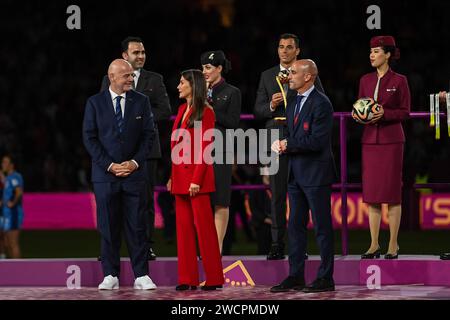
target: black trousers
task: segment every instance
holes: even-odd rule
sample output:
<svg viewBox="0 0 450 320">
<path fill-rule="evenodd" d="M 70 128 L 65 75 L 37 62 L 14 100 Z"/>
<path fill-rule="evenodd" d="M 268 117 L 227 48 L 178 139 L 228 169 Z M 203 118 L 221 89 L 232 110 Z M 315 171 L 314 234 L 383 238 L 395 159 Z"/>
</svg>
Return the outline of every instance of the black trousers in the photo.
<svg viewBox="0 0 450 320">
<path fill-rule="evenodd" d="M 101 235 L 101 260 L 104 276 L 112 275 L 113 276 L 120 276 L 120 261 L 121 231 L 124 231 L 129 254 L 135 278 L 143 276 L 148 274 L 148 263 L 147 259 L 148 247 L 146 232 L 146 181 L 121 181 L 119 182 L 93 183 L 94 190 L 97 208 L 97 227 Z"/>
<path fill-rule="evenodd" d="M 255 227 L 256 238 L 257 244 L 257 255 L 266 255 L 269 253 L 271 245 L 270 238 L 271 234 L 271 230 L 270 225 L 263 223 L 263 224 L 256 226 Z"/>
<path fill-rule="evenodd" d="M 287 190 L 288 162 L 288 156 L 283 154 L 279 156 L 279 169 L 277 173 L 269 176 L 271 192 L 272 192 L 271 205 L 271 216 L 272 222 L 271 229 L 272 245 L 284 246 L 286 230 L 286 212 Z"/>
<path fill-rule="evenodd" d="M 147 235 L 149 246 L 151 247 L 153 243 L 153 237 L 155 226 L 154 228 L 155 222 L 155 208 L 154 191 L 154 187 L 156 183 L 157 165 L 158 159 L 150 159 L 147 163 L 147 168 L 149 175 L 147 183 L 147 214 L 148 218 L 147 227 Z"/>
</svg>

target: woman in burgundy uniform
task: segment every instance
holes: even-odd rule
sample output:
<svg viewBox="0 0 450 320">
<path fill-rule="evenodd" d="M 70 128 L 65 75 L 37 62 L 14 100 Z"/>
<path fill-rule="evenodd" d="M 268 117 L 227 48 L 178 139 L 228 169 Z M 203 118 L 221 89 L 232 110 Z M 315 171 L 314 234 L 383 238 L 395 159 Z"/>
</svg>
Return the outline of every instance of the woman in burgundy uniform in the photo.
<svg viewBox="0 0 450 320">
<path fill-rule="evenodd" d="M 384 259 L 397 259 L 399 249 L 397 240 L 401 217 L 402 168 L 405 137 L 401 122 L 409 117 L 410 107 L 410 93 L 406 76 L 394 72 L 390 67 L 391 61 L 399 59 L 399 51 L 392 36 L 378 36 L 371 39 L 370 63 L 377 71 L 365 75 L 360 79 L 359 92 L 359 98 L 371 97 L 382 107 L 369 124 L 365 126 L 362 138 L 362 171 L 363 201 L 369 205 L 369 221 L 371 237 L 371 245 L 367 252 L 360 257 L 364 259 L 378 258 L 381 252 L 378 240 L 381 218 L 381 205 L 387 203 L 390 234 L 389 246 Z"/>
</svg>

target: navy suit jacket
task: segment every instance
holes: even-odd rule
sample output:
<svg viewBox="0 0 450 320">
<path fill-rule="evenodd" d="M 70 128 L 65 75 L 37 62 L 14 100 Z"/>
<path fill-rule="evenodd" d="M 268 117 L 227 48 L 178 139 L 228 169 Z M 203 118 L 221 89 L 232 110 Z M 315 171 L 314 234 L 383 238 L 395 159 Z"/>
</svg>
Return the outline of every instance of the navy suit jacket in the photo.
<svg viewBox="0 0 450 320">
<path fill-rule="evenodd" d="M 160 141 L 157 122 L 163 120 L 169 120 L 172 113 L 169 99 L 163 79 L 162 75 L 141 68 L 140 74 L 136 88 L 136 91 L 146 95 L 149 99 L 154 117 L 155 129 L 155 137 L 153 145 L 151 147 L 150 159 L 161 159 L 161 150 Z M 100 91 L 107 90 L 110 85 L 109 79 L 106 74 L 103 79 Z"/>
<path fill-rule="evenodd" d="M 83 141 L 86 148 L 92 159 L 92 182 L 104 182 L 145 180 L 147 175 L 146 161 L 150 156 L 150 150 L 155 137 L 155 133 L 153 117 L 148 97 L 130 89 L 126 94 L 123 129 L 122 133 L 119 133 L 112 100 L 109 90 L 107 89 L 89 98 L 86 105 L 83 123 Z M 139 168 L 126 178 L 119 178 L 107 171 L 111 163 L 119 163 L 133 159 L 138 163 Z"/>
<path fill-rule="evenodd" d="M 295 95 L 289 102 L 286 110 L 287 118 L 287 152 L 289 156 L 289 179 L 293 177 L 300 186 L 319 186 L 332 184 L 336 179 L 336 169 L 332 152 L 331 142 L 333 123 L 333 107 L 326 95 L 314 89 L 310 94 L 304 104 L 299 115 L 298 123 L 294 127 L 294 111 L 296 103 Z"/>
</svg>

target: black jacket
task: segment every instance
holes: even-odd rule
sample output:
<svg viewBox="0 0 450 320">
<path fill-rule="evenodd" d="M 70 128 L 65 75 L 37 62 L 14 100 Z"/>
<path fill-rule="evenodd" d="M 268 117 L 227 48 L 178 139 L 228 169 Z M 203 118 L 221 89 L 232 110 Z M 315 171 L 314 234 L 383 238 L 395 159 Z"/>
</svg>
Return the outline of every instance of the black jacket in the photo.
<svg viewBox="0 0 450 320">
<path fill-rule="evenodd" d="M 215 128 L 221 131 L 224 138 L 225 139 L 226 135 L 226 129 L 234 129 L 238 128 L 240 120 L 241 108 L 241 93 L 239 89 L 229 84 L 225 80 L 217 86 L 213 88 L 212 97 L 212 106 L 214 110 L 216 119 Z M 225 140 L 223 142 L 225 146 Z"/>
<path fill-rule="evenodd" d="M 286 117 L 284 103 L 281 103 L 273 113 L 270 109 L 270 104 L 273 94 L 281 92 L 276 80 L 276 77 L 280 71 L 280 64 L 261 73 L 255 104 L 254 113 L 257 119 L 262 119 L 266 120 L 265 124 L 266 128 L 278 127 L 273 122 L 273 118 L 278 117 Z M 319 77 L 316 77 L 315 86 L 318 91 L 324 93 L 324 91 Z M 288 89 L 287 96 L 287 100 L 296 95 L 295 91 Z"/>
</svg>

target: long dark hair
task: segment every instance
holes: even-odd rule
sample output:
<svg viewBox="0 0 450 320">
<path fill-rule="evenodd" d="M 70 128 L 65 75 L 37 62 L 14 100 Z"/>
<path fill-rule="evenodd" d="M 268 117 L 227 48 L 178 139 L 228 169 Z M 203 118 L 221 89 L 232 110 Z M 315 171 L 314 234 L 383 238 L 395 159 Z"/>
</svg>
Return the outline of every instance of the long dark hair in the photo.
<svg viewBox="0 0 450 320">
<path fill-rule="evenodd" d="M 191 69 L 184 71 L 180 74 L 185 80 L 189 82 L 192 90 L 192 106 L 193 110 L 187 122 L 187 127 L 193 127 L 195 121 L 201 121 L 203 117 L 204 110 L 206 103 L 207 92 L 206 89 L 206 81 L 204 76 L 201 70 L 195 69 Z"/>
</svg>

